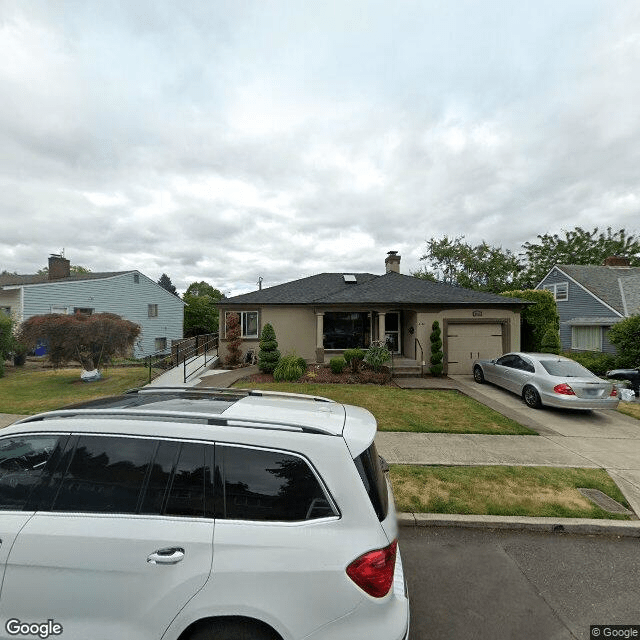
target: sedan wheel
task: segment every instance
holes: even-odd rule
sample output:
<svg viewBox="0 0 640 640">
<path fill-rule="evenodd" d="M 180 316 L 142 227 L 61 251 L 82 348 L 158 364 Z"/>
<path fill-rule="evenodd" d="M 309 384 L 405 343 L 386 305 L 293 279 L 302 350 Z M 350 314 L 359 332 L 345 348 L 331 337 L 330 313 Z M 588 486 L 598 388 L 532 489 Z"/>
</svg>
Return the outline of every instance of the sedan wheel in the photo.
<svg viewBox="0 0 640 640">
<path fill-rule="evenodd" d="M 542 405 L 539 395 L 535 388 L 531 386 L 526 386 L 523 390 L 523 398 L 525 403 L 530 407 L 536 409 L 540 408 Z"/>
<path fill-rule="evenodd" d="M 483 372 L 480 366 L 476 365 L 473 370 L 473 376 L 475 381 L 479 384 L 483 384 L 485 379 L 484 378 Z"/>
</svg>

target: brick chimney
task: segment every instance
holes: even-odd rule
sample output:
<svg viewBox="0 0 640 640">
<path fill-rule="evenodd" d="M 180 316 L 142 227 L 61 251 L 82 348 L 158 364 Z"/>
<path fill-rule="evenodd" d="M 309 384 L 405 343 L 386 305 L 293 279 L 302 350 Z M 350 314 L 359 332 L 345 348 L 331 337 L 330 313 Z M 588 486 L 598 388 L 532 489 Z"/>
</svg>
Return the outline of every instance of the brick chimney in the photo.
<svg viewBox="0 0 640 640">
<path fill-rule="evenodd" d="M 628 258 L 619 256 L 608 256 L 604 261 L 604 266 L 617 267 L 630 267 L 630 261 Z"/>
<path fill-rule="evenodd" d="M 386 259 L 385 260 L 386 273 L 392 272 L 400 273 L 400 264 L 401 256 L 397 255 L 398 251 L 389 251 Z"/>
<path fill-rule="evenodd" d="M 51 281 L 66 278 L 70 276 L 70 261 L 59 254 L 50 254 L 48 261 L 48 279 Z"/>
</svg>

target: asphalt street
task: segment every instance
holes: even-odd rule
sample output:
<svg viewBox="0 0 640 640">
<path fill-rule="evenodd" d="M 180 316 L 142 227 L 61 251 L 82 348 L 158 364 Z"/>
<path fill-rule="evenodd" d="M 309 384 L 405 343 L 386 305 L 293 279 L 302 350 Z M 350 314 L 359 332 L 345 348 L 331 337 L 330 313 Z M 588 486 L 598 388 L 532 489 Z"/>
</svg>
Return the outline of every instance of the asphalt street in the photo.
<svg viewBox="0 0 640 640">
<path fill-rule="evenodd" d="M 590 624 L 640 625 L 640 540 L 631 538 L 536 533 L 525 531 L 507 532 L 439 527 L 431 528 L 412 527 L 401 529 L 400 545 L 411 601 L 411 640 L 588 640 Z"/>
</svg>

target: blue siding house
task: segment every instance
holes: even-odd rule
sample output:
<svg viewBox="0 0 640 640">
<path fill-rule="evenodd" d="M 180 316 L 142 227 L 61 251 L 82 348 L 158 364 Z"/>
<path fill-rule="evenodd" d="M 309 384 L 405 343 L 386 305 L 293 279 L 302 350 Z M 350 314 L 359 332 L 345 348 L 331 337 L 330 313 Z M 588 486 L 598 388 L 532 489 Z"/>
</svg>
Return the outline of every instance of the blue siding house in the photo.
<svg viewBox="0 0 640 640">
<path fill-rule="evenodd" d="M 536 288 L 550 290 L 555 296 L 560 322 L 560 337 L 562 350 L 571 351 L 598 351 L 615 353 L 617 349 L 608 341 L 608 328 L 627 317 L 640 313 L 640 267 L 629 267 L 629 262 L 622 258 L 608 258 L 603 266 L 587 265 L 555 265 Z"/>
<path fill-rule="evenodd" d="M 70 262 L 60 256 L 50 256 L 49 261 L 49 273 L 44 275 L 0 275 L 0 311 L 12 315 L 19 323 L 35 315 L 58 313 L 62 314 L 107 312 L 116 314 L 141 326 L 142 331 L 134 349 L 134 357 L 140 358 L 159 351 L 169 352 L 172 341 L 183 339 L 184 302 L 138 271 L 92 273 L 70 275 Z"/>
</svg>

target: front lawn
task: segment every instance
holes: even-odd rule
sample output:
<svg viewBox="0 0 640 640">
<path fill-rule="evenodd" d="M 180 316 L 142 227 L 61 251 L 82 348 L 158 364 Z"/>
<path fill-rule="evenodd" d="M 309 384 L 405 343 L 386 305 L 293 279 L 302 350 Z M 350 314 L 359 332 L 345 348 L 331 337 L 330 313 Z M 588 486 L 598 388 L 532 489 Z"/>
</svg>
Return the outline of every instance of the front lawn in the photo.
<svg viewBox="0 0 640 640">
<path fill-rule="evenodd" d="M 640 420 L 640 403 L 635 402 L 637 403 L 620 402 L 618 406 L 618 411 L 624 414 Z"/>
<path fill-rule="evenodd" d="M 4 378 L 0 378 L 0 413 L 21 414 L 33 414 L 58 408 L 73 403 L 121 393 L 128 389 L 145 385 L 148 381 L 148 369 L 144 367 L 111 368 L 105 369 L 101 380 L 87 383 L 80 380 L 80 369 L 39 370 L 17 367 L 6 367 Z"/>
<path fill-rule="evenodd" d="M 251 388 L 307 394 L 326 397 L 341 403 L 361 406 L 371 411 L 378 421 L 378 428 L 382 431 L 435 432 L 511 435 L 538 435 L 535 431 L 526 428 L 468 397 L 455 391 L 417 390 L 400 389 L 392 386 L 289 383 L 250 383 Z M 246 381 L 241 380 L 233 386 L 241 388 L 249 386 Z"/>
<path fill-rule="evenodd" d="M 577 488 L 598 489 L 626 507 L 630 508 L 623 495 L 604 469 L 493 466 L 471 467 L 439 467 L 404 465 L 391 465 L 390 474 L 398 512 L 554 517 L 630 519 L 627 515 L 609 513 L 593 503 L 580 493 Z"/>
</svg>

